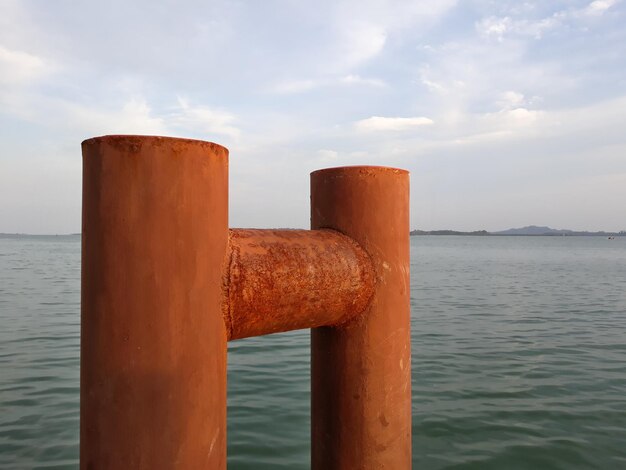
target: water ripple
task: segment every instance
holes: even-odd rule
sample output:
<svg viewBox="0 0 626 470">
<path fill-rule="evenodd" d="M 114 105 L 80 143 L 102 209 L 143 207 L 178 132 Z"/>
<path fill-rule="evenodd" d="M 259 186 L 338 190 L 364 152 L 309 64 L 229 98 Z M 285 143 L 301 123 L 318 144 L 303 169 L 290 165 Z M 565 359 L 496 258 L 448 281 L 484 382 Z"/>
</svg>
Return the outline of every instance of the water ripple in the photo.
<svg viewBox="0 0 626 470">
<path fill-rule="evenodd" d="M 414 237 L 411 241 L 413 467 L 427 469 L 603 469 L 626 468 L 626 245 L 626 238 L 607 243 L 603 238 Z M 0 405 L 0 469 L 75 469 L 78 462 L 80 240 L 76 237 L 0 240 Z M 309 469 L 310 389 L 309 332 L 301 331 L 229 343 L 228 395 L 228 437 L 229 469 Z"/>
</svg>

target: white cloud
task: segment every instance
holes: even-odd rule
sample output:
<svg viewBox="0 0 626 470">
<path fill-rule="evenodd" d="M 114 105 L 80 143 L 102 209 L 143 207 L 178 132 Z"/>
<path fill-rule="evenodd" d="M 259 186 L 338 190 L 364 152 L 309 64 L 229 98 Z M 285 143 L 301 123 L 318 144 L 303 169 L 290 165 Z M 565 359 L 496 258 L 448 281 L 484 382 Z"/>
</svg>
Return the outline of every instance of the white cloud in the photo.
<svg viewBox="0 0 626 470">
<path fill-rule="evenodd" d="M 402 42 L 389 40 L 401 37 L 405 34 L 409 37 L 419 35 L 423 35 L 436 26 L 439 20 L 455 6 L 457 0 L 416 0 L 409 2 L 397 0 L 338 0 L 316 5 L 309 16 L 314 19 L 311 24 L 315 24 L 318 18 L 324 18 L 311 33 L 311 41 L 305 44 L 304 53 L 281 64 L 283 70 L 287 72 L 277 84 L 269 85 L 266 89 L 279 94 L 290 94 L 303 93 L 338 84 L 371 86 L 381 88 L 386 86 L 384 77 L 368 78 L 359 74 L 359 68 L 372 64 L 374 60 L 384 57 L 387 47 L 397 48 Z M 320 15 L 326 8 L 329 15 Z M 293 45 L 295 50 L 301 45 Z"/>
<path fill-rule="evenodd" d="M 539 40 L 546 32 L 560 25 L 562 20 L 567 15 L 563 12 L 559 12 L 549 17 L 537 20 L 521 19 L 517 20 L 507 16 L 503 17 L 490 16 L 481 20 L 475 24 L 475 28 L 481 36 L 494 38 L 501 42 L 507 34 L 513 34 L 532 37 Z"/>
<path fill-rule="evenodd" d="M 492 16 L 486 17 L 475 23 L 475 27 L 478 33 L 484 37 L 490 37 L 502 41 L 506 35 L 512 34 L 523 36 L 528 36 L 537 39 L 541 39 L 545 33 L 556 28 L 566 26 L 576 20 L 580 21 L 590 17 L 597 17 L 602 15 L 613 6 L 618 3 L 618 0 L 595 0 L 585 7 L 581 8 L 571 8 L 558 11 L 549 16 L 537 19 L 525 18 L 513 18 L 510 16 L 502 16 L 504 17 Z M 511 12 L 515 13 L 515 7 Z"/>
<path fill-rule="evenodd" d="M 387 86 L 384 81 L 376 78 L 366 78 L 356 74 L 350 74 L 343 76 L 312 80 L 314 79 L 288 80 L 282 81 L 270 88 L 271 92 L 279 94 L 294 94 L 305 93 L 317 89 L 325 87 L 330 87 L 339 85 L 346 86 L 367 86 L 377 88 L 383 88 Z"/>
<path fill-rule="evenodd" d="M 335 36 L 329 45 L 332 59 L 324 64 L 335 72 L 349 72 L 375 58 L 382 52 L 389 40 L 390 36 L 398 35 L 407 30 L 419 31 L 423 34 L 438 23 L 438 20 L 454 7 L 456 0 L 413 0 L 409 2 L 402 0 L 344 0 L 332 2 L 331 22 Z"/>
<path fill-rule="evenodd" d="M 430 91 L 438 93 L 444 93 L 447 91 L 445 86 L 443 84 L 433 80 L 429 79 L 424 73 L 421 78 L 421 81 Z"/>
<path fill-rule="evenodd" d="M 358 75 L 350 74 L 339 79 L 339 82 L 348 85 L 363 85 L 375 87 L 387 87 L 386 83 L 382 80 L 374 78 L 364 78 Z"/>
<path fill-rule="evenodd" d="M 592 2 L 588 5 L 584 12 L 589 15 L 596 16 L 601 15 L 617 3 L 617 0 L 596 0 Z"/>
<path fill-rule="evenodd" d="M 399 131 L 404 131 L 414 129 L 414 128 L 433 124 L 431 119 L 424 117 L 388 117 L 372 116 L 372 117 L 358 121 L 354 125 L 355 129 L 360 132 Z"/>
<path fill-rule="evenodd" d="M 489 128 L 499 130 L 505 129 L 511 131 L 515 131 L 520 128 L 525 128 L 538 122 L 538 120 L 546 114 L 542 111 L 538 110 L 532 110 L 522 107 L 516 107 L 512 109 L 505 109 L 495 113 L 486 113 L 480 117 Z"/>
<path fill-rule="evenodd" d="M 337 166 L 354 165 L 360 165 L 370 160 L 368 152 L 360 150 L 346 151 L 340 151 L 328 149 L 322 149 L 315 152 L 313 158 L 306 160 L 311 169 L 318 169 L 321 167 Z"/>
<path fill-rule="evenodd" d="M 413 0 L 409 2 L 402 0 L 344 0 L 335 2 L 335 19 L 339 26 L 346 25 L 353 21 L 374 23 L 387 32 L 397 33 L 410 28 L 419 27 L 426 29 L 433 26 L 449 11 L 456 5 L 457 0 Z"/>
<path fill-rule="evenodd" d="M 184 129 L 188 132 L 197 132 L 209 135 L 216 134 L 233 138 L 238 138 L 241 132 L 240 129 L 233 125 L 236 120 L 235 115 L 223 110 L 215 109 L 200 105 L 191 105 L 187 99 L 178 97 L 178 107 L 174 113 L 167 121 L 170 125 L 180 129 Z"/>
<path fill-rule="evenodd" d="M 133 94 L 120 103 L 106 105 L 102 103 L 90 104 L 74 101 L 55 99 L 31 93 L 14 94 L 13 101 L 5 94 L 0 94 L 0 101 L 5 111 L 28 121 L 52 128 L 70 129 L 89 135 L 117 134 L 168 135 L 195 136 L 199 138 L 209 138 L 214 135 L 235 139 L 242 133 L 235 125 L 236 117 L 230 112 L 201 105 L 192 104 L 186 99 L 178 97 L 176 104 L 168 109 L 155 110 L 141 94 Z M 51 121 L 48 116 L 57 116 Z"/>
<path fill-rule="evenodd" d="M 379 54 L 382 50 L 386 42 L 387 36 L 385 29 L 381 26 L 374 23 L 366 22 L 365 21 L 349 21 L 341 31 L 339 43 L 337 46 L 338 58 L 341 64 L 348 64 L 350 69 L 367 61 Z"/>
<path fill-rule="evenodd" d="M 271 89 L 272 92 L 280 94 L 293 94 L 306 92 L 318 87 L 324 84 L 318 80 L 302 79 L 304 80 L 290 80 L 282 81 L 273 86 Z"/>
<path fill-rule="evenodd" d="M 463 127 L 473 116 L 520 108 L 531 110 L 561 105 L 556 100 L 574 90 L 580 89 L 581 79 L 575 74 L 565 73 L 562 63 L 544 59 L 539 63 L 528 60 L 529 41 L 519 40 L 498 42 L 475 39 L 462 42 L 451 42 L 437 47 L 426 55 L 426 63 L 420 66 L 417 73 L 422 92 L 419 103 L 438 124 L 448 123 Z"/>
<path fill-rule="evenodd" d="M 339 154 L 337 151 L 325 149 L 317 151 L 317 157 L 316 161 L 322 164 L 330 164 L 337 161 Z"/>
<path fill-rule="evenodd" d="M 518 92 L 512 91 L 507 91 L 500 94 L 500 97 L 496 103 L 502 110 L 512 109 L 516 108 L 524 104 L 525 99 L 523 94 Z"/>
<path fill-rule="evenodd" d="M 525 125 L 535 122 L 540 114 L 541 116 L 541 111 L 535 110 L 531 110 L 521 107 L 519 107 L 505 112 L 505 115 L 510 118 L 515 122 Z"/>
<path fill-rule="evenodd" d="M 163 118 L 154 115 L 150 107 L 143 97 L 132 97 L 119 109 L 104 109 L 100 107 L 87 107 L 81 104 L 71 103 L 61 103 L 58 110 L 64 113 L 67 119 L 74 128 L 82 129 L 90 135 L 119 134 L 133 134 L 166 135 L 170 132 Z"/>
<path fill-rule="evenodd" d="M 500 40 L 502 40 L 503 35 L 509 30 L 511 29 L 512 22 L 511 18 L 507 17 L 499 18 L 494 16 L 490 16 L 476 23 L 475 27 L 480 34 L 488 37 L 490 36 L 494 36 Z"/>
<path fill-rule="evenodd" d="M 455 75 L 448 73 L 440 77 L 434 78 L 434 76 L 438 75 L 436 71 L 432 70 L 430 64 L 422 65 L 419 71 L 420 82 L 428 88 L 428 90 L 439 95 L 445 96 L 451 93 L 462 93 L 466 86 L 466 83 L 460 79 L 461 74 L 457 72 Z M 450 53 L 450 51 L 440 51 L 439 55 L 439 59 L 445 59 Z"/>
<path fill-rule="evenodd" d="M 26 83 L 43 77 L 48 71 L 48 67 L 44 60 L 35 55 L 20 51 L 9 49 L 0 45 L 0 83 L 5 85 L 9 84 L 14 85 L 21 85 Z"/>
</svg>

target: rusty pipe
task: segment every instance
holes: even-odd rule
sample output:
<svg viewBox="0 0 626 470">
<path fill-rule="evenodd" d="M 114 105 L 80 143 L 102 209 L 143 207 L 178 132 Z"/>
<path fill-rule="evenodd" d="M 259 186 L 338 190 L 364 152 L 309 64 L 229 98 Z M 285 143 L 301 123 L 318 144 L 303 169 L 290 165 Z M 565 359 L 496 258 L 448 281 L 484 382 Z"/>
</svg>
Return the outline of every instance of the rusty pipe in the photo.
<svg viewBox="0 0 626 470">
<path fill-rule="evenodd" d="M 354 240 L 333 230 L 278 230 L 236 229 L 230 231 L 230 259 L 224 276 L 224 316 L 229 340 L 319 326 L 344 324 L 362 313 L 368 305 L 374 289 L 375 279 L 374 270 L 369 256 Z"/>
</svg>

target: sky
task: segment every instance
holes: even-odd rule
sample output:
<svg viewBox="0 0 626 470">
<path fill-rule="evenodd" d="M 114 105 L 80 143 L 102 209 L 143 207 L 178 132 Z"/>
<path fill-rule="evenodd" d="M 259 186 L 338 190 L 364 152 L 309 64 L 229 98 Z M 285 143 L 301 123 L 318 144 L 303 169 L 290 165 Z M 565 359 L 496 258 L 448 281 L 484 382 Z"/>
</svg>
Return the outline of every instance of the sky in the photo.
<svg viewBox="0 0 626 470">
<path fill-rule="evenodd" d="M 230 149 L 230 226 L 235 227 L 309 227 L 309 172 L 319 168 L 365 164 L 399 167 L 411 171 L 411 228 L 497 231 L 531 224 L 579 230 L 626 230 L 626 1 L 393 0 L 133 1 L 0 0 L 0 233 L 72 233 L 80 231 L 81 191 L 81 140 L 105 134 L 141 134 L 186 137 L 216 142 Z"/>
</svg>

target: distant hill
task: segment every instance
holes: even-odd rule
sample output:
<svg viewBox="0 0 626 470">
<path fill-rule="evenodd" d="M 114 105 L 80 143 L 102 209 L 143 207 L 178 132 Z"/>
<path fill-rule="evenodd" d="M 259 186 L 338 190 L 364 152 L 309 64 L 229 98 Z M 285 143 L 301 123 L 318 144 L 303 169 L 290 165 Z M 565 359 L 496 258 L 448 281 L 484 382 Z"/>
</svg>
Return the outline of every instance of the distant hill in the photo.
<svg viewBox="0 0 626 470">
<path fill-rule="evenodd" d="M 505 230 L 491 233 L 498 235 L 568 235 L 573 233 L 573 230 L 559 229 L 553 229 L 549 227 L 545 226 L 538 226 L 533 225 L 520 228 L 513 228 Z"/>
<path fill-rule="evenodd" d="M 538 226 L 533 225 L 520 228 L 516 228 L 495 232 L 490 232 L 494 235 L 511 235 L 534 236 L 621 236 L 626 235 L 626 231 L 622 231 L 618 233 L 601 231 L 596 232 L 584 231 L 575 231 L 567 229 L 555 229 L 545 226 Z"/>
<path fill-rule="evenodd" d="M 414 236 L 419 235 L 460 235 L 483 236 L 626 236 L 626 231 L 614 232 L 609 232 L 601 231 L 597 232 L 581 231 L 575 231 L 567 229 L 555 229 L 545 226 L 538 226 L 532 225 L 520 228 L 513 228 L 501 231 L 493 232 L 488 232 L 483 230 L 468 232 L 449 230 L 435 230 L 431 231 L 415 230 L 411 231 L 410 235 Z"/>
</svg>

